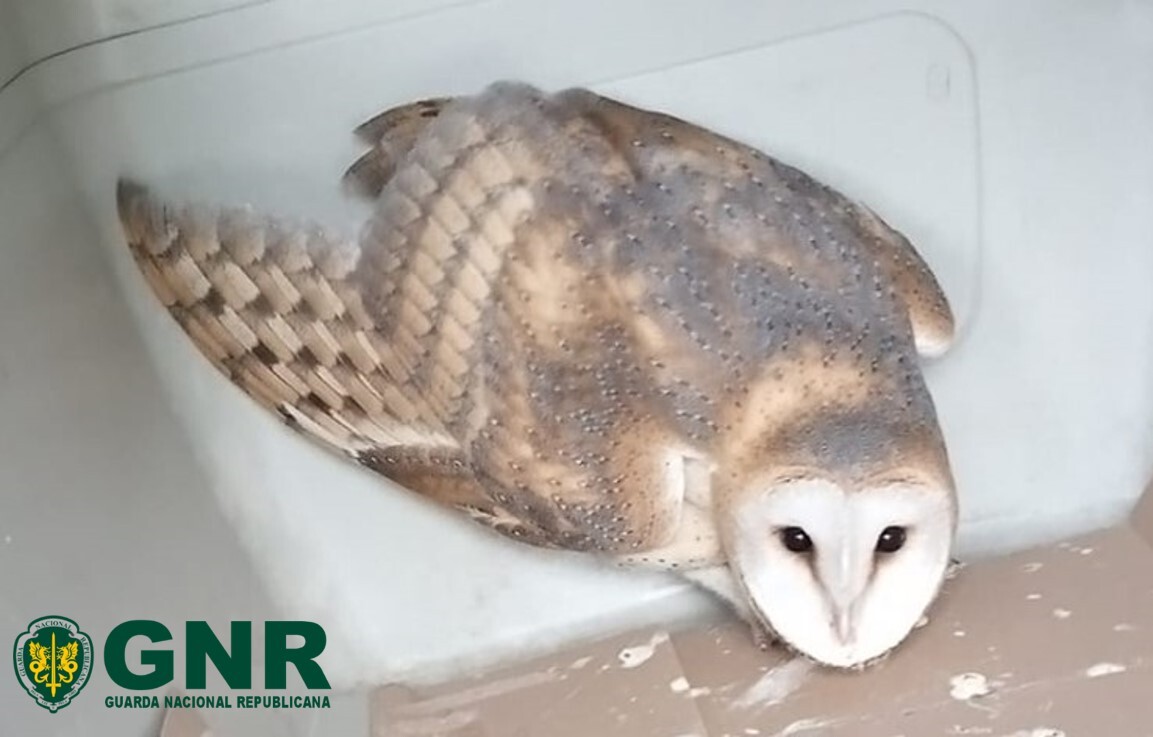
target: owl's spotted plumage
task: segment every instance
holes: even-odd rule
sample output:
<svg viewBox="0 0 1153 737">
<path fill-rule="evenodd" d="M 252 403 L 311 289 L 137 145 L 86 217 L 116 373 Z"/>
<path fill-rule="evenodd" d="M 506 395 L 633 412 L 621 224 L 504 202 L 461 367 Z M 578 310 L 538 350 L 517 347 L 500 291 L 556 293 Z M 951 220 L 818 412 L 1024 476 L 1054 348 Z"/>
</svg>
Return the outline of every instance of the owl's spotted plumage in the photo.
<svg viewBox="0 0 1153 737">
<path fill-rule="evenodd" d="M 761 498 L 776 488 L 816 478 L 850 496 L 876 485 L 914 485 L 944 498 L 950 540 L 955 512 L 947 456 L 916 357 L 943 352 L 953 335 L 950 309 L 931 272 L 906 239 L 866 208 L 763 153 L 677 119 L 576 89 L 548 95 L 526 85 L 499 82 L 474 96 L 425 100 L 388 111 L 357 129 L 371 149 L 345 173 L 349 189 L 376 202 L 374 213 L 355 240 L 236 209 L 172 208 L 156 202 L 142 186 L 122 181 L 117 198 L 132 254 L 157 295 L 205 354 L 241 388 L 301 431 L 404 486 L 528 544 L 600 553 L 623 562 L 698 571 L 735 560 L 738 536 Z M 751 596 L 762 623 L 775 626 L 735 563 L 737 588 Z"/>
</svg>

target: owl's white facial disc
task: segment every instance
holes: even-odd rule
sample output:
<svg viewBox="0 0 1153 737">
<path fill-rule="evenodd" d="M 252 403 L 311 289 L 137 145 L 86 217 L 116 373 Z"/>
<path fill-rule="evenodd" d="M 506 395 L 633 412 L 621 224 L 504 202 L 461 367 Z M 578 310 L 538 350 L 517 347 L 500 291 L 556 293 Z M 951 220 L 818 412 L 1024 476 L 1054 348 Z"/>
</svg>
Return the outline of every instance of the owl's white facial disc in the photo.
<svg viewBox="0 0 1153 737">
<path fill-rule="evenodd" d="M 944 578 L 953 538 L 953 511 L 948 491 L 904 482 L 849 492 L 824 480 L 796 480 L 775 485 L 762 492 L 747 495 L 731 512 L 728 546 L 731 566 L 765 624 L 787 644 L 817 661 L 835 667 L 856 667 L 887 653 L 905 639 L 933 601 Z"/>
</svg>

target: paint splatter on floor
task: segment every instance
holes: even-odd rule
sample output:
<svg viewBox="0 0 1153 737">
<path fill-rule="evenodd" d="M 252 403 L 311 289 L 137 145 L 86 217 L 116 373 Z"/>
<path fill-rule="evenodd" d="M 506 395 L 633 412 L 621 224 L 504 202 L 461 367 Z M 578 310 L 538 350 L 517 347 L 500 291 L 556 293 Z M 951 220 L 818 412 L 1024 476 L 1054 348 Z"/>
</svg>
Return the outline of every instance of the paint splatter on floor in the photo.
<svg viewBox="0 0 1153 737">
<path fill-rule="evenodd" d="M 950 679 L 950 695 L 957 700 L 967 700 L 988 695 L 992 691 L 987 678 L 983 674 L 970 672 L 956 675 Z"/>
<path fill-rule="evenodd" d="M 768 671 L 743 693 L 733 704 L 736 708 L 748 708 L 752 706 L 769 706 L 782 702 L 797 690 L 804 682 L 814 667 L 813 663 L 803 658 L 795 658 Z"/>
<path fill-rule="evenodd" d="M 668 641 L 668 633 L 660 632 L 652 636 L 647 644 L 626 648 L 618 652 L 618 660 L 623 668 L 630 669 L 640 666 L 652 658 L 658 645 Z"/>
<path fill-rule="evenodd" d="M 832 720 L 808 718 L 792 722 L 781 731 L 775 734 L 773 737 L 788 737 L 818 730 L 824 730 L 824 728 L 837 724 L 838 720 Z"/>
<path fill-rule="evenodd" d="M 1125 665 L 1105 662 L 1096 664 L 1086 669 L 1086 675 L 1090 678 L 1094 678 L 1121 673 L 1127 670 Z"/>
</svg>

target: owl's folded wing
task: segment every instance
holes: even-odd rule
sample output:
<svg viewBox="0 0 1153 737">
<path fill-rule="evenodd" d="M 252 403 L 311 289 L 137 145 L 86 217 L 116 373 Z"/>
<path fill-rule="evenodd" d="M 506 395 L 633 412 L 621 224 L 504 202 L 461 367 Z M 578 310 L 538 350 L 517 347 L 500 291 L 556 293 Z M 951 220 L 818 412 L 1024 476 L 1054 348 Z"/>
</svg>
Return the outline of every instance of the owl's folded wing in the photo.
<svg viewBox="0 0 1153 737">
<path fill-rule="evenodd" d="M 950 304 L 932 271 L 908 239 L 862 203 L 857 202 L 799 170 L 750 147 L 715 132 L 670 115 L 629 105 L 579 88 L 561 93 L 602 131 L 603 135 L 632 166 L 638 178 L 665 176 L 671 171 L 688 169 L 701 175 L 695 181 L 697 199 L 705 206 L 718 199 L 733 184 L 761 174 L 755 181 L 778 186 L 785 197 L 760 189 L 764 213 L 776 213 L 780 220 L 799 217 L 806 211 L 816 211 L 820 217 L 838 221 L 865 252 L 874 260 L 885 282 L 894 288 L 908 312 L 919 355 L 936 357 L 948 351 L 954 336 L 954 320 Z"/>
<path fill-rule="evenodd" d="M 354 162 L 343 175 L 343 182 L 347 191 L 362 198 L 375 199 L 395 172 L 399 161 L 412 146 L 428 122 L 439 115 L 441 110 L 453 100 L 447 97 L 425 99 L 391 108 L 365 121 L 355 129 L 355 135 L 364 142 L 370 145 L 370 149 Z"/>
</svg>

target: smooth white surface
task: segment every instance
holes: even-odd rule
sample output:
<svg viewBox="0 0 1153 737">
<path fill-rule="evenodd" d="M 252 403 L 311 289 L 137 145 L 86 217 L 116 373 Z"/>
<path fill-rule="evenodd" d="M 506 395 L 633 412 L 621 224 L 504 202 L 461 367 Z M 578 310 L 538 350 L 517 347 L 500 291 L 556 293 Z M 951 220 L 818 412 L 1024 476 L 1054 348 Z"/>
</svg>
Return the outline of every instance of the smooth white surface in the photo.
<svg viewBox="0 0 1153 737">
<path fill-rule="evenodd" d="M 73 0 L 5 0 L 10 27 L 18 29 L 27 62 L 34 62 L 70 49 L 111 37 L 205 16 L 245 6 L 262 4 L 270 0 L 87 0 L 81 4 Z"/>
<path fill-rule="evenodd" d="M 0 0 L 0 86 L 2 86 L 17 74 L 24 65 L 26 56 L 24 50 L 19 27 L 15 21 L 7 0 Z"/>
<path fill-rule="evenodd" d="M 0 97 L 0 152 L 16 150 L 33 126 L 52 132 L 91 219 L 91 237 L 75 249 L 106 249 L 149 349 L 121 359 L 158 373 L 205 477 L 278 602 L 297 616 L 324 621 L 330 634 L 329 661 L 338 677 L 373 679 L 463 665 L 527 643 L 542 645 L 608 626 L 690 613 L 701 601 L 667 578 L 620 575 L 498 541 L 309 446 L 255 408 L 204 363 L 144 290 L 125 255 L 112 206 L 113 178 L 122 171 L 198 196 L 240 200 L 351 226 L 361 210 L 341 200 L 336 179 L 357 151 L 348 131 L 364 117 L 412 97 L 472 90 L 496 77 L 521 77 L 550 88 L 582 83 L 700 121 L 752 142 L 861 198 L 907 232 L 938 272 L 961 318 L 961 338 L 954 351 L 927 368 L 963 497 L 962 551 L 979 553 L 1010 549 L 1118 520 L 1144 486 L 1153 463 L 1153 247 L 1153 95 L 1153 6 L 1139 2 L 920 2 L 916 14 L 889 2 L 737 2 L 725 8 L 687 0 L 545 4 L 514 0 L 462 4 L 274 1 L 87 47 L 41 64 Z M 33 295 L 21 308 L 33 320 L 71 292 L 64 288 Z M 9 104 L 16 94 L 36 94 L 39 113 Z"/>
<path fill-rule="evenodd" d="M 154 369 L 143 360 L 144 348 L 106 261 L 92 239 L 91 228 L 50 138 L 43 131 L 30 133 L 0 164 L 0 455 L 0 628 L 6 650 L 32 619 L 52 614 L 70 616 L 93 638 L 99 659 L 109 630 L 124 619 L 154 618 L 166 623 L 179 635 L 186 619 L 204 619 L 225 633 L 229 620 L 279 618 L 219 508 L 205 488 L 205 476 L 188 453 L 186 438 L 164 398 Z M 65 710 L 51 716 L 23 693 L 10 671 L 0 684 L 0 735 L 156 735 L 155 715 L 143 710 L 118 712 L 104 708 L 103 697 L 124 692 L 109 682 L 99 661 L 81 696 Z M 253 712 L 226 715 L 253 734 L 305 734 L 309 723 L 293 713 Z"/>
</svg>

